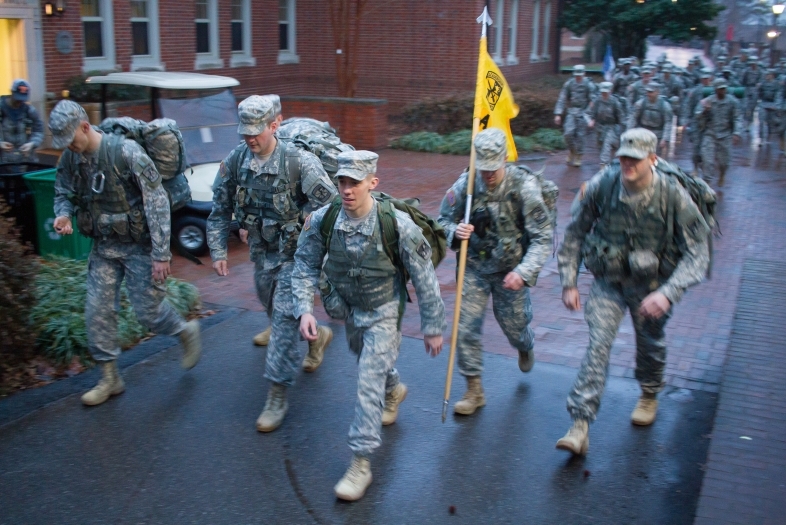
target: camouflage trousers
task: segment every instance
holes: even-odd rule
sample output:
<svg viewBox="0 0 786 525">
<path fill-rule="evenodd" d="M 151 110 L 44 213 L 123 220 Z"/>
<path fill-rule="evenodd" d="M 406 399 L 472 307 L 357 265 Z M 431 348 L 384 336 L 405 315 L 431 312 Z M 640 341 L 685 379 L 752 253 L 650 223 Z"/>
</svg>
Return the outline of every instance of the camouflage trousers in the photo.
<svg viewBox="0 0 786 525">
<path fill-rule="evenodd" d="M 294 261 L 288 261 L 273 269 L 263 269 L 264 258 L 260 257 L 255 260 L 255 283 L 258 297 L 265 308 L 271 324 L 271 334 L 266 354 L 266 360 L 265 377 L 271 381 L 288 387 L 293 385 L 300 366 L 301 356 L 298 344 L 300 340 L 299 327 L 299 321 L 293 316 L 293 295 L 291 282 L 294 265 Z"/>
<path fill-rule="evenodd" d="M 718 139 L 711 135 L 705 134 L 702 139 L 701 154 L 703 169 L 703 173 L 705 180 L 710 181 L 716 180 L 721 174 L 726 172 L 730 163 L 731 152 L 732 136 Z"/>
<path fill-rule="evenodd" d="M 746 98 L 744 104 L 744 118 L 746 126 L 752 122 L 754 113 L 758 100 L 756 96 L 756 86 L 746 87 L 745 91 L 746 93 Z"/>
<path fill-rule="evenodd" d="M 564 130 L 564 138 L 570 152 L 581 155 L 584 151 L 585 137 L 587 133 L 587 123 L 582 112 L 574 112 L 570 111 L 565 115 Z"/>
<path fill-rule="evenodd" d="M 370 456 L 381 444 L 380 434 L 386 393 L 392 392 L 400 382 L 399 374 L 394 366 L 399 352 L 402 336 L 397 327 L 397 317 L 383 319 L 365 327 L 357 327 L 354 322 L 354 315 L 350 315 L 346 321 L 346 331 L 350 349 L 358 358 L 358 373 L 357 396 L 354 418 L 349 430 L 348 443 L 354 454 L 365 457 Z"/>
<path fill-rule="evenodd" d="M 644 318 L 638 312 L 642 300 L 650 293 L 648 289 L 634 286 L 625 286 L 598 279 L 593 282 L 585 309 L 585 317 L 589 330 L 589 345 L 577 377 L 567 400 L 567 408 L 573 419 L 595 420 L 599 409 L 608 371 L 611 348 L 626 310 L 630 310 L 636 335 L 636 366 L 635 375 L 644 393 L 658 393 L 664 388 L 663 378 L 666 360 L 666 350 L 664 328 L 670 313 L 659 319 Z"/>
<path fill-rule="evenodd" d="M 600 162 L 603 164 L 609 164 L 612 156 L 612 150 L 619 146 L 619 135 L 618 126 L 613 124 L 597 124 L 597 139 L 600 150 Z"/>
<path fill-rule="evenodd" d="M 692 161 L 696 170 L 700 168 L 702 164 L 701 149 L 702 134 L 698 127 L 698 123 L 691 123 L 689 135 L 691 142 L 691 153 Z"/>
<path fill-rule="evenodd" d="M 782 131 L 782 124 L 780 112 L 776 110 L 759 107 L 759 135 L 762 141 L 766 141 L 772 139 L 781 135 Z"/>
<path fill-rule="evenodd" d="M 88 265 L 85 318 L 87 329 L 88 349 L 96 362 L 104 362 L 116 360 L 121 352 L 117 335 L 121 283 L 125 279 L 128 297 L 140 323 L 157 334 L 176 335 L 184 329 L 185 321 L 166 299 L 166 284 L 154 282 L 152 275 L 152 260 L 149 252 L 143 246 L 139 246 L 139 250 L 123 257 L 109 258 L 99 255 L 94 248 L 90 255 Z"/>
<path fill-rule="evenodd" d="M 532 319 L 532 310 L 528 287 L 515 292 L 502 287 L 506 273 L 482 274 L 467 266 L 464 278 L 457 347 L 458 351 L 458 364 L 460 373 L 466 376 L 477 376 L 482 374 L 483 368 L 482 345 L 481 340 L 483 323 L 489 296 L 493 298 L 493 312 L 495 317 L 511 345 L 522 353 L 534 348 L 534 334 L 529 325 Z"/>
</svg>

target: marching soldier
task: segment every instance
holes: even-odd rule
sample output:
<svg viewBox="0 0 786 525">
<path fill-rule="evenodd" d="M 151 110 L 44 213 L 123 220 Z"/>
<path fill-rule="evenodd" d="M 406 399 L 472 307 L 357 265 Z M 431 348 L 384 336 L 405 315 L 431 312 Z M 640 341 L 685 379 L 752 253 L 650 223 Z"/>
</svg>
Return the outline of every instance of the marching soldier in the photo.
<svg viewBox="0 0 786 525">
<path fill-rule="evenodd" d="M 616 95 L 619 97 L 627 97 L 628 89 L 630 85 L 636 81 L 638 77 L 631 69 L 631 63 L 629 59 L 621 59 L 621 70 L 613 77 L 613 84 L 612 95 Z"/>
<path fill-rule="evenodd" d="M 630 311 L 636 333 L 637 349 L 635 376 L 643 392 L 630 418 L 635 425 L 651 425 L 655 420 L 658 404 L 656 396 L 663 389 L 666 352 L 664 329 L 673 304 L 679 301 L 687 288 L 702 281 L 709 266 L 708 226 L 690 196 L 684 189 L 656 166 L 657 137 L 648 130 L 637 128 L 624 132 L 618 153 L 620 163 L 604 170 L 583 185 L 576 197 L 572 222 L 568 225 L 558 257 L 563 302 L 570 311 L 580 310 L 581 305 L 577 282 L 579 266 L 582 260 L 595 277 L 585 309 L 590 343 L 566 403 L 574 424 L 555 446 L 581 456 L 586 454 L 589 446 L 588 424 L 596 419 L 605 385 L 611 348 L 626 310 Z M 673 222 L 667 220 L 673 213 Z"/>
<path fill-rule="evenodd" d="M 719 186 L 723 185 L 725 176 L 731 156 L 731 143 L 739 143 L 742 126 L 742 113 L 735 97 L 727 95 L 727 82 L 723 79 L 716 79 L 712 82 L 716 93 L 702 100 L 694 111 L 698 126 L 702 133 L 701 157 L 704 177 L 709 183 L 717 178 Z"/>
<path fill-rule="evenodd" d="M 754 55 L 750 57 L 749 66 L 744 72 L 740 80 L 741 85 L 745 88 L 745 104 L 744 111 L 745 129 L 747 130 L 752 122 L 753 116 L 757 101 L 758 89 L 759 84 L 764 81 L 765 76 L 763 70 L 759 68 L 758 57 Z"/>
<path fill-rule="evenodd" d="M 612 149 L 619 145 L 619 136 L 622 129 L 625 125 L 625 112 L 618 97 L 611 94 L 612 86 L 611 82 L 602 82 L 599 86 L 601 96 L 593 102 L 588 113 L 591 120 L 587 126 L 591 129 L 597 127 L 597 141 L 601 145 L 600 160 L 602 170 L 610 162 Z"/>
<path fill-rule="evenodd" d="M 761 104 L 759 110 L 759 125 L 760 133 L 759 135 L 763 143 L 769 143 L 771 137 L 775 137 L 780 135 L 782 123 L 779 113 L 779 107 L 782 101 L 782 84 L 775 79 L 776 72 L 775 69 L 768 69 L 765 79 L 758 87 L 756 99 L 761 100 Z"/>
<path fill-rule="evenodd" d="M 692 159 L 694 166 L 693 175 L 697 175 L 702 164 L 701 151 L 702 131 L 700 128 L 696 115 L 696 109 L 699 103 L 704 98 L 704 88 L 711 86 L 712 72 L 708 69 L 703 69 L 701 73 L 701 83 L 690 91 L 683 104 L 680 120 L 683 126 L 687 126 L 692 145 Z"/>
<path fill-rule="evenodd" d="M 445 325 L 445 311 L 431 257 L 431 248 L 419 228 L 405 212 L 394 211 L 398 239 L 397 252 L 391 259 L 383 247 L 382 202 L 378 202 L 371 194 L 379 182 L 376 173 L 377 154 L 367 151 L 352 151 L 339 154 L 337 175 L 341 199 L 341 209 L 335 216 L 328 238 L 324 238 L 323 222 L 329 217 L 332 208 L 328 205 L 312 213 L 306 221 L 295 255 L 292 289 L 295 299 L 294 316 L 300 319 L 300 332 L 309 342 L 317 339 L 317 323 L 312 313 L 315 290 L 323 265 L 329 291 L 323 295 L 325 308 L 331 317 L 345 320 L 350 350 L 358 355 L 358 383 L 355 416 L 349 432 L 349 445 L 354 454 L 351 465 L 334 489 L 340 499 L 351 501 L 360 499 L 371 482 L 370 456 L 381 445 L 380 428 L 396 421 L 399 405 L 407 395 L 407 388 L 400 380 L 395 365 L 401 342 L 400 319 L 402 304 L 406 295 L 405 271 L 411 278 L 418 298 L 426 351 L 435 357 L 441 350 Z"/>
<path fill-rule="evenodd" d="M 245 139 L 222 162 L 213 187 L 213 209 L 208 219 L 207 234 L 214 269 L 219 276 L 228 276 L 227 241 L 233 211 L 242 228 L 247 229 L 250 256 L 255 265 L 255 285 L 260 300 L 265 307 L 272 329 L 267 352 L 265 376 L 271 383 L 265 408 L 257 420 L 257 431 L 268 432 L 275 430 L 282 422 L 287 410 L 286 389 L 294 383 L 299 358 L 298 343 L 298 322 L 293 313 L 291 277 L 294 266 L 294 255 L 306 212 L 331 202 L 337 191 L 316 156 L 278 140 L 275 135 L 278 125 L 275 97 L 254 95 L 245 99 L 238 105 L 239 123 L 238 132 Z M 321 364 L 325 349 L 332 339 L 332 331 L 326 327 L 319 327 L 317 339 L 309 342 L 308 353 L 302 363 L 304 371 L 313 372 Z"/>
<path fill-rule="evenodd" d="M 649 66 L 642 67 L 641 75 L 641 79 L 631 84 L 628 90 L 627 97 L 628 95 L 628 107 L 632 109 L 638 100 L 646 97 L 646 88 L 653 80 L 653 69 Z"/>
<path fill-rule="evenodd" d="M 585 78 L 585 67 L 581 65 L 575 65 L 573 71 L 573 77 L 564 84 L 554 111 L 555 115 L 554 123 L 559 126 L 562 122 L 562 115 L 565 114 L 564 125 L 564 135 L 569 151 L 567 163 L 575 167 L 581 167 L 581 158 L 583 154 L 587 123 L 583 116 L 594 96 L 595 87 L 591 80 Z"/>
<path fill-rule="evenodd" d="M 538 177 L 527 169 L 507 164 L 506 135 L 499 129 L 491 128 L 478 133 L 475 139 L 476 167 L 481 177 L 476 178 L 470 224 L 463 224 L 468 178 L 464 172 L 448 191 L 442 201 L 438 222 L 446 229 L 448 244 L 457 249 L 460 240 L 469 239 L 466 271 L 463 283 L 464 298 L 461 307 L 457 342 L 459 371 L 467 380 L 467 392 L 454 406 L 455 414 L 470 415 L 486 403 L 481 381 L 483 366 L 481 337 L 484 317 L 489 296 L 493 298 L 494 315 L 511 345 L 519 351 L 518 365 L 522 372 L 529 372 L 534 364 L 534 335 L 531 328 L 532 310 L 528 288 L 535 286 L 540 271 L 548 256 L 553 236 L 553 225 Z"/>
<path fill-rule="evenodd" d="M 627 127 L 628 129 L 639 128 L 644 128 L 653 132 L 659 138 L 659 146 L 662 151 L 667 151 L 673 124 L 673 115 L 670 103 L 663 97 L 661 97 L 659 92 L 660 86 L 654 82 L 650 82 L 646 87 L 646 98 L 639 100 L 635 105 L 630 114 Z"/>
</svg>

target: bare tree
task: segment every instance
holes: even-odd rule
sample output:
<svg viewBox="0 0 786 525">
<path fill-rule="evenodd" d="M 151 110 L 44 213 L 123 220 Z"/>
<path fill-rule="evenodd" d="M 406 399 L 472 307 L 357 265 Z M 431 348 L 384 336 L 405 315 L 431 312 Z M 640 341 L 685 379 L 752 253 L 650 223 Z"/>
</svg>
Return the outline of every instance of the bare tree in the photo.
<svg viewBox="0 0 786 525">
<path fill-rule="evenodd" d="M 328 0 L 331 27 L 333 32 L 334 44 L 336 51 L 336 68 L 339 96 L 346 97 L 352 97 L 356 95 L 358 78 L 357 69 L 360 35 L 361 19 L 368 0 Z"/>
</svg>

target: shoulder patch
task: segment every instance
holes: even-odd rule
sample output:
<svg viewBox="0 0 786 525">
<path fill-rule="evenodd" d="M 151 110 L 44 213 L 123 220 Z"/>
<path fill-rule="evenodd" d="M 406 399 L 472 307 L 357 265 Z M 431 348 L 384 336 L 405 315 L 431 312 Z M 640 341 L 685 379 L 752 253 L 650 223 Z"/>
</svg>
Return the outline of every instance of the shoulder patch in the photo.
<svg viewBox="0 0 786 525">
<path fill-rule="evenodd" d="M 325 203 L 332 197 L 332 192 L 320 182 L 313 187 L 311 191 L 311 196 L 321 203 Z"/>
<path fill-rule="evenodd" d="M 546 222 L 548 218 L 545 212 L 542 207 L 543 206 L 538 205 L 532 212 L 532 216 L 536 223 L 542 226 Z"/>
<path fill-rule="evenodd" d="M 456 201 L 455 192 L 451 187 L 446 194 L 446 198 L 449 205 L 451 206 L 455 206 Z"/>
<path fill-rule="evenodd" d="M 158 182 L 161 176 L 154 166 L 148 166 L 142 171 L 142 175 L 152 183 Z"/>
<path fill-rule="evenodd" d="M 228 170 L 226 166 L 225 161 L 221 161 L 219 168 L 218 173 L 221 178 L 226 178 L 228 175 Z"/>
<path fill-rule="evenodd" d="M 583 201 L 586 196 L 587 185 L 586 181 L 581 184 L 579 191 L 578 198 L 579 196 L 579 201 Z"/>
<path fill-rule="evenodd" d="M 426 240 L 422 240 L 416 249 L 416 253 L 424 260 L 431 260 L 431 249 Z"/>
<path fill-rule="evenodd" d="M 306 218 L 304 223 L 303 230 L 304 232 L 309 230 L 311 226 L 311 224 L 312 214 L 309 214 Z"/>
</svg>

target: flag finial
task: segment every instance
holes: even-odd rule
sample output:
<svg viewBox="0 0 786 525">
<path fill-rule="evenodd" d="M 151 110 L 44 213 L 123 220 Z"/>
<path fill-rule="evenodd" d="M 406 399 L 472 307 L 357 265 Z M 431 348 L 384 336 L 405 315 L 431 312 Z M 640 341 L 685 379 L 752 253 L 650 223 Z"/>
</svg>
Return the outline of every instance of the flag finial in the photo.
<svg viewBox="0 0 786 525">
<path fill-rule="evenodd" d="M 477 18 L 477 23 L 482 24 L 482 37 L 486 37 L 486 30 L 487 26 L 494 24 L 488 12 L 488 8 L 484 7 L 482 14 Z"/>
</svg>

